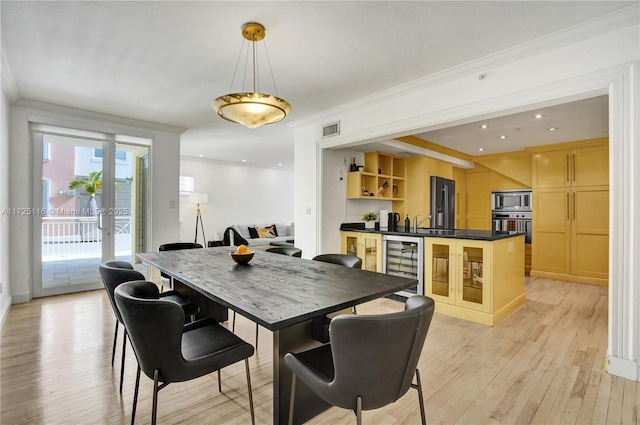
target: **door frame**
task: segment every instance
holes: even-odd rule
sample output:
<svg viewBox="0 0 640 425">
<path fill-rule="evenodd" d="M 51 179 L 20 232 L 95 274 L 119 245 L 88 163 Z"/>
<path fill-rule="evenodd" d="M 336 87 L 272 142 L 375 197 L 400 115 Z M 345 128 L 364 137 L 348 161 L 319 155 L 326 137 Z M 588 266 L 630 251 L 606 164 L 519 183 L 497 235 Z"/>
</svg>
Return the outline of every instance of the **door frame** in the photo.
<svg viewBox="0 0 640 425">
<path fill-rule="evenodd" d="M 83 140 L 91 140 L 102 144 L 102 180 L 109 183 L 102 186 L 102 200 L 101 211 L 102 225 L 101 250 L 102 256 L 99 262 L 115 260 L 115 215 L 107 213 L 115 208 L 115 180 L 116 158 L 115 151 L 118 145 L 134 145 L 147 147 L 148 155 L 151 149 L 151 139 L 145 140 L 137 138 L 136 143 L 129 141 L 122 141 L 114 134 L 98 132 L 89 132 L 61 127 L 53 127 L 49 125 L 32 124 L 30 130 L 32 149 L 32 185 L 31 189 L 33 204 L 31 218 L 32 268 L 31 293 L 34 298 L 78 292 L 104 288 L 101 280 L 97 278 L 96 282 L 47 288 L 43 288 L 42 275 L 42 221 L 40 217 L 43 215 L 42 194 L 42 159 L 44 135 L 54 135 Z M 150 217 L 146 215 L 147 222 L 143 224 L 149 228 L 150 224 Z"/>
</svg>

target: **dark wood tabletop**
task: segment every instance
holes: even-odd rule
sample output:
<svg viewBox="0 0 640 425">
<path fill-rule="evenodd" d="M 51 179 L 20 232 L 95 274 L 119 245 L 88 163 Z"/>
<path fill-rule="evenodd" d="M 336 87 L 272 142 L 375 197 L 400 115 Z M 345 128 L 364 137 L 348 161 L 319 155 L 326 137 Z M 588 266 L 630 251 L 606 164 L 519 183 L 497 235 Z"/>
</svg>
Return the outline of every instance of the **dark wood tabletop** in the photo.
<svg viewBox="0 0 640 425">
<path fill-rule="evenodd" d="M 417 284 L 417 280 L 355 269 L 343 266 L 261 251 L 256 251 L 252 261 L 246 265 L 237 265 L 230 256 L 230 247 L 211 248 L 142 253 L 136 256 L 144 263 L 152 266 L 169 275 L 214 301 L 237 312 L 268 329 L 274 331 L 323 315 L 384 296 Z"/>
</svg>

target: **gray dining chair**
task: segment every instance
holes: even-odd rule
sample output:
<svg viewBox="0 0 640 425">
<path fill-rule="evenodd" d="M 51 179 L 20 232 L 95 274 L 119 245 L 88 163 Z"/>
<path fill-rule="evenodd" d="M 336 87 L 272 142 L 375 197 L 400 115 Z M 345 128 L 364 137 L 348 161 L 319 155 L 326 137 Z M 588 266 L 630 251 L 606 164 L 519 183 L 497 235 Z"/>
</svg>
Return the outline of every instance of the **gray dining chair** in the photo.
<svg viewBox="0 0 640 425">
<path fill-rule="evenodd" d="M 302 250 L 298 248 L 294 247 L 271 247 L 264 250 L 267 252 L 285 255 L 300 258 L 302 254 Z"/>
<path fill-rule="evenodd" d="M 293 373 L 288 424 L 294 424 L 296 385 L 298 377 L 312 391 L 329 404 L 354 411 L 358 425 L 362 424 L 362 411 L 379 408 L 397 401 L 412 387 L 418 391 L 422 425 L 426 424 L 423 395 L 419 371 L 417 366 L 434 311 L 434 301 L 430 298 L 418 295 L 408 298 L 403 312 L 379 315 L 342 315 L 333 319 L 329 327 L 331 343 L 305 352 L 285 354 L 285 363 Z M 412 383 L 415 374 L 416 384 Z"/>
<path fill-rule="evenodd" d="M 362 265 L 362 260 L 358 257 L 353 255 L 347 254 L 338 254 L 331 253 L 327 254 L 321 254 L 316 256 L 312 258 L 312 260 L 335 264 L 353 268 L 361 269 Z M 357 314 L 357 310 L 356 306 L 352 306 L 352 310 L 354 314 Z"/>
<path fill-rule="evenodd" d="M 184 310 L 175 302 L 161 297 L 157 285 L 147 281 L 132 281 L 118 286 L 115 291 L 115 301 L 121 314 L 138 362 L 131 423 L 134 424 L 136 412 L 141 369 L 153 381 L 152 412 L 151 424 L 155 425 L 157 416 L 158 392 L 171 383 L 188 381 L 218 371 L 218 390 L 222 392 L 220 370 L 225 367 L 244 360 L 249 399 L 251 423 L 255 424 L 253 402 L 248 358 L 254 354 L 254 347 L 244 341 L 212 319 L 202 319 L 184 326 Z"/>
<path fill-rule="evenodd" d="M 158 250 L 161 251 L 186 250 L 184 249 L 200 249 L 204 247 L 199 243 L 183 242 L 175 242 L 173 243 L 160 244 Z M 163 285 L 173 289 L 174 287 L 174 283 L 172 277 L 168 275 L 163 272 L 160 273 L 161 281 Z"/>
<path fill-rule="evenodd" d="M 312 258 L 312 260 L 319 261 L 341 265 L 348 267 L 357 268 L 361 268 L 362 264 L 362 260 L 358 257 L 353 255 L 345 254 L 335 254 L 332 253 L 328 254 L 321 254 L 316 256 Z"/>
<path fill-rule="evenodd" d="M 114 364 L 119 324 L 123 325 L 124 331 L 122 350 L 120 380 L 120 393 L 122 393 L 126 350 L 127 330 L 120 313 L 115 302 L 114 293 L 116 288 L 120 285 L 126 282 L 140 280 L 145 280 L 144 275 L 134 269 L 130 263 L 122 261 L 110 261 L 99 264 L 99 272 L 109 300 L 116 318 L 115 330 L 113 343 L 111 364 Z M 163 298 L 171 300 L 177 303 L 183 308 L 185 315 L 193 321 L 196 315 L 199 311 L 199 307 L 175 291 L 171 290 L 160 294 Z"/>
</svg>

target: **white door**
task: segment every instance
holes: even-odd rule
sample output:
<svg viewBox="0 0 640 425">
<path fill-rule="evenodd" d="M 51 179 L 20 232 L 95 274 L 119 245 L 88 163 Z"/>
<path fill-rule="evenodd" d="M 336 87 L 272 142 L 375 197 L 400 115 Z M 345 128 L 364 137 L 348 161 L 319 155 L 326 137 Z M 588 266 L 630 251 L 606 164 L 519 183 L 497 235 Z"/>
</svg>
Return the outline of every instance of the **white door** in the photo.
<svg viewBox="0 0 640 425">
<path fill-rule="evenodd" d="M 33 195 L 34 213 L 33 245 L 34 249 L 33 296 L 37 297 L 62 294 L 103 288 L 97 268 L 101 262 L 117 259 L 135 264 L 135 253 L 143 251 L 146 247 L 147 200 L 148 146 L 117 142 L 117 136 L 109 135 L 93 138 L 34 131 L 34 191 Z"/>
</svg>

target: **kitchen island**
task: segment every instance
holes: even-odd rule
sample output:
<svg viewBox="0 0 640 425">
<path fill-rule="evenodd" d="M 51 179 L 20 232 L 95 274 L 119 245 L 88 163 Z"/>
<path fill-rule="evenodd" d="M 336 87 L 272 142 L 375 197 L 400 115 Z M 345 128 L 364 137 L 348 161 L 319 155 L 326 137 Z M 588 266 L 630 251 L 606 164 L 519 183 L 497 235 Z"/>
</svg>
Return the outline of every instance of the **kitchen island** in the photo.
<svg viewBox="0 0 640 425">
<path fill-rule="evenodd" d="M 355 226 L 342 225 L 343 241 L 349 239 L 344 235 L 358 235 L 360 240 L 379 241 L 377 245 L 372 243 L 362 245 L 363 250 L 359 252 L 366 264 L 376 257 L 377 271 L 382 272 L 385 268 L 382 264 L 383 237 L 388 236 L 405 236 L 424 239 L 424 253 L 417 261 L 422 261 L 422 265 L 418 267 L 424 275 L 424 294 L 433 298 L 436 302 L 436 311 L 445 314 L 491 326 L 495 325 L 526 302 L 524 287 L 524 233 L 494 233 L 490 231 L 463 229 L 450 230 L 434 229 L 422 229 L 407 232 L 403 231 L 393 232 L 366 229 L 359 229 Z M 343 243 L 342 252 L 351 252 L 349 244 Z"/>
</svg>

